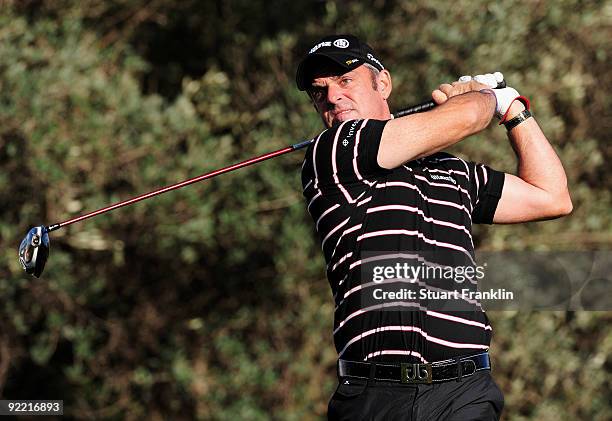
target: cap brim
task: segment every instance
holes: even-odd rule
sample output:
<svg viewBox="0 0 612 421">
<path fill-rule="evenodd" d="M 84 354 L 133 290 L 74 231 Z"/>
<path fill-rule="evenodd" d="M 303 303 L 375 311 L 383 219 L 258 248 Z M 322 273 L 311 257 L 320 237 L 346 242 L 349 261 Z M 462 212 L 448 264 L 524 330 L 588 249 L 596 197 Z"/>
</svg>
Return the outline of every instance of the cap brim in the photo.
<svg viewBox="0 0 612 421">
<path fill-rule="evenodd" d="M 326 52 L 322 53 L 314 53 L 309 55 L 299 64 L 296 75 L 296 82 L 299 90 L 304 91 L 308 88 L 313 77 L 314 65 L 322 61 L 332 62 L 338 66 L 338 71 L 344 70 L 345 72 L 353 69 L 364 63 L 359 57 L 343 52 L 339 54 L 335 54 L 332 52 Z M 351 57 L 358 59 L 356 63 L 348 64 L 346 63 L 347 59 Z"/>
</svg>

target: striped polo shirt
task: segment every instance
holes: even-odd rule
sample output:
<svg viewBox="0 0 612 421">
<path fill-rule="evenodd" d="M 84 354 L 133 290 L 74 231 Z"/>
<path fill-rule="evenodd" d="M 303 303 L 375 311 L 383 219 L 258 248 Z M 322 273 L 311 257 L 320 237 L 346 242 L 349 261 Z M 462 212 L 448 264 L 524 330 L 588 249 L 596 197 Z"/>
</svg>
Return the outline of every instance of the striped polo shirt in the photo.
<svg viewBox="0 0 612 421">
<path fill-rule="evenodd" d="M 471 163 L 447 153 L 437 153 L 428 157 L 411 161 L 392 170 L 381 168 L 377 162 L 378 148 L 386 121 L 366 120 L 347 121 L 320 134 L 307 150 L 302 168 L 303 190 L 309 212 L 317 230 L 327 266 L 327 275 L 335 302 L 334 325 L 334 341 L 339 357 L 347 360 L 389 362 L 432 362 L 488 350 L 492 332 L 487 316 L 477 300 L 457 299 L 466 306 L 443 308 L 444 299 L 409 299 L 376 301 L 373 297 L 382 294 L 381 287 L 398 291 L 405 287 L 419 293 L 453 291 L 458 284 L 456 279 L 419 276 L 405 277 L 394 274 L 381 285 L 373 275 L 380 267 L 387 268 L 409 262 L 414 268 L 417 263 L 426 268 L 450 268 L 456 262 L 474 262 L 474 248 L 471 228 L 473 223 L 491 223 L 503 188 L 504 174 L 481 164 Z M 478 279 L 472 275 L 464 284 L 474 286 Z"/>
</svg>

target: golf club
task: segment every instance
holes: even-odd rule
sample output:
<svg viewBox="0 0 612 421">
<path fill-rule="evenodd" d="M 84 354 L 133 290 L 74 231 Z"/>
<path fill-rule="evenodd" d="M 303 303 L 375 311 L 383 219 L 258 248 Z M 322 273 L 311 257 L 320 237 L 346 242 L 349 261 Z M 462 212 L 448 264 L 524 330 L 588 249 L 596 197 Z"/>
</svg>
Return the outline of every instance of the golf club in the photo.
<svg viewBox="0 0 612 421">
<path fill-rule="evenodd" d="M 34 227 L 30 229 L 20 245 L 18 254 L 20 262 L 25 272 L 39 278 L 43 272 L 49 253 L 50 248 L 49 233 L 58 229 L 111 211 L 171 191 L 235 170 L 304 148 L 314 142 L 315 138 L 297 143 L 275 151 L 271 152 L 219 169 L 201 175 L 187 180 L 152 191 L 67 220 L 63 222 L 51 224 L 47 226 L 43 225 Z M 425 102 L 402 109 L 393 114 L 393 119 L 416 113 L 428 111 L 436 106 L 434 101 L 430 100 Z M 496 72 L 497 89 L 506 87 L 503 76 L 500 72 Z"/>
</svg>

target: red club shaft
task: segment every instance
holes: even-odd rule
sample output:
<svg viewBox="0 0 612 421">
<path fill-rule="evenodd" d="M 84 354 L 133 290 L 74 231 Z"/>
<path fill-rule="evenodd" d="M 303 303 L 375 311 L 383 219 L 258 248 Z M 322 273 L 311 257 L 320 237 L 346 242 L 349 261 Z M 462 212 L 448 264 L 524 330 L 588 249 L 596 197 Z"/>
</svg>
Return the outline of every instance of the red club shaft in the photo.
<svg viewBox="0 0 612 421">
<path fill-rule="evenodd" d="M 49 233 L 62 227 L 67 226 L 122 207 L 130 205 L 149 198 L 193 184 L 198 182 L 260 162 L 271 158 L 285 154 L 304 147 L 312 142 L 309 140 L 271 152 L 219 169 L 212 171 L 190 179 L 155 190 L 108 206 L 65 221 L 47 226 L 46 228 Z"/>
</svg>

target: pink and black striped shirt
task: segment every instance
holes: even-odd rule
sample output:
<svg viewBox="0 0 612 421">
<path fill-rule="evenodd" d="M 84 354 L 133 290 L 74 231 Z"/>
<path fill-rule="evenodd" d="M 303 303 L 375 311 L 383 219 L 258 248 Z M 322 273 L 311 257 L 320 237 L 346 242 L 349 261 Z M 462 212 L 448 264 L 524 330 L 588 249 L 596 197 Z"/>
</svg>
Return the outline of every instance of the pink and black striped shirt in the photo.
<svg viewBox="0 0 612 421">
<path fill-rule="evenodd" d="M 429 307 L 421 301 L 396 303 L 392 307 L 377 305 L 362 299 L 377 287 L 364 269 L 368 263 L 386 261 L 420 260 L 429 265 L 447 265 L 449 261 L 474 261 L 473 223 L 491 223 L 503 188 L 504 174 L 481 164 L 472 163 L 446 153 L 437 153 L 425 158 L 412 161 L 392 170 L 381 168 L 376 161 L 385 120 L 353 120 L 324 131 L 307 150 L 302 171 L 302 182 L 308 210 L 315 224 L 327 265 L 327 274 L 336 306 L 334 318 L 334 342 L 340 358 L 348 360 L 398 362 L 429 362 L 443 360 L 488 349 L 492 331 L 485 313 L 477 302 L 467 303 L 468 310 L 446 310 Z M 451 286 L 420 279 L 415 284 L 434 290 L 449 290 Z"/>
</svg>

